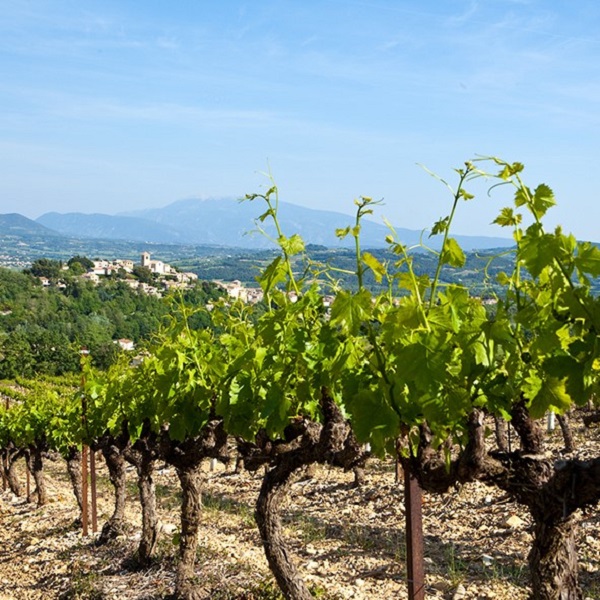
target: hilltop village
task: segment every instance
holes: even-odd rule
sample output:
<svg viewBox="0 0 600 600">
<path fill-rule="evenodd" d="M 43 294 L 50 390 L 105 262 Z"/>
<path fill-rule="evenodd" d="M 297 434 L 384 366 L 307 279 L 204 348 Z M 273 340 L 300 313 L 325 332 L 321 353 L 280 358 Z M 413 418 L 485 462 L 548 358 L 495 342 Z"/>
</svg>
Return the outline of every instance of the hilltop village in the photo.
<svg viewBox="0 0 600 600">
<path fill-rule="evenodd" d="M 160 260 L 153 260 L 149 252 L 142 252 L 139 264 L 129 259 L 97 259 L 89 261 L 76 257 L 72 259 L 88 269 L 78 276 L 97 285 L 103 278 L 110 277 L 119 278 L 128 286 L 153 296 L 160 297 L 167 291 L 175 289 L 185 289 L 192 286 L 199 278 L 194 272 L 182 272 L 169 264 Z M 227 282 L 220 280 L 211 281 L 224 290 L 230 298 L 237 299 L 250 303 L 260 302 L 263 298 L 262 288 L 246 287 L 238 280 Z M 52 286 L 62 287 L 66 284 L 61 281 L 53 282 L 51 278 L 43 275 L 38 277 L 44 286 Z M 61 266 L 63 271 L 68 271 L 71 267 L 72 261 Z"/>
<path fill-rule="evenodd" d="M 102 259 L 92 261 L 94 266 L 80 276 L 95 283 L 99 282 L 101 277 L 123 274 L 138 275 L 136 279 L 125 278 L 126 284 L 135 289 L 140 289 L 148 294 L 160 296 L 164 290 L 179 288 L 184 288 L 196 281 L 198 277 L 195 273 L 187 272 L 183 273 L 170 265 L 159 260 L 152 260 L 150 253 L 145 252 L 141 254 L 139 266 L 129 259 L 115 259 L 111 261 Z M 142 280 L 139 276 L 140 271 L 136 270 L 136 266 L 146 269 L 152 276 L 152 284 Z"/>
</svg>

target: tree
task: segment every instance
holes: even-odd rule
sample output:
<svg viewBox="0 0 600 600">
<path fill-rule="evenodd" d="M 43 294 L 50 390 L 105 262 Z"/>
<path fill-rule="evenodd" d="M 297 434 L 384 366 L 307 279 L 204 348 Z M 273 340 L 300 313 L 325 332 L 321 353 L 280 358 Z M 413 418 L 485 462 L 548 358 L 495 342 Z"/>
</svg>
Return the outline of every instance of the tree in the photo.
<svg viewBox="0 0 600 600">
<path fill-rule="evenodd" d="M 43 277 L 54 281 L 58 279 L 62 270 L 62 262 L 45 258 L 41 258 L 34 261 L 29 269 L 24 272 L 29 273 L 37 277 Z"/>
<path fill-rule="evenodd" d="M 67 261 L 67 265 L 72 269 L 74 265 L 80 265 L 84 272 L 88 271 L 94 268 L 94 262 L 90 259 L 84 256 L 75 255 Z"/>
<path fill-rule="evenodd" d="M 145 283 L 150 285 L 154 283 L 153 275 L 150 269 L 144 266 L 136 265 L 133 269 L 132 273 L 140 282 Z"/>
</svg>

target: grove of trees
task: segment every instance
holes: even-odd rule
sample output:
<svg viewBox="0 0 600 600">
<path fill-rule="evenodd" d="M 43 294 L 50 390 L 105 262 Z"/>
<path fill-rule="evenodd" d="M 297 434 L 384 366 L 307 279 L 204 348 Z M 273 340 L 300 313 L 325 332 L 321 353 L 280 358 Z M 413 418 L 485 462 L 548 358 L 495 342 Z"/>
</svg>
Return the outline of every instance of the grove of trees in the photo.
<svg viewBox="0 0 600 600">
<path fill-rule="evenodd" d="M 77 277 L 82 268 L 88 268 L 89 264 L 85 258 L 74 257 L 67 272 L 62 270 L 59 262 L 46 259 L 37 260 L 25 273 L 0 268 L 0 378 L 30 377 L 36 374 L 59 375 L 80 370 L 79 353 L 81 347 L 87 347 L 96 366 L 107 368 L 116 358 L 119 348 L 114 341 L 123 338 L 131 339 L 137 344 L 146 342 L 159 328 L 178 300 L 176 293 L 161 299 L 131 288 L 124 280 L 106 279 L 97 284 Z M 182 293 L 186 302 L 199 307 L 219 297 L 221 293 L 215 286 L 206 282 L 199 282 Z M 39 277 L 48 277 L 52 283 L 61 285 L 43 286 Z M 202 322 L 197 319 L 196 327 L 205 326 L 207 321 Z"/>
</svg>

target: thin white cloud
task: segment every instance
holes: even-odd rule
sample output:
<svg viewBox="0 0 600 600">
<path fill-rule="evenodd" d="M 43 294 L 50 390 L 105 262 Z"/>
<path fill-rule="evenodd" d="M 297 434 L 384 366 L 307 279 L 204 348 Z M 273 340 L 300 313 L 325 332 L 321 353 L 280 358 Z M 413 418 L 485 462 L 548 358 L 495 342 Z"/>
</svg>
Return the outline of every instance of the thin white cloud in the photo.
<svg viewBox="0 0 600 600">
<path fill-rule="evenodd" d="M 451 25 L 456 25 L 461 24 L 470 20 L 474 15 L 478 13 L 479 7 L 479 2 L 476 0 L 471 0 L 465 8 L 463 12 L 459 14 L 450 16 L 446 22 Z"/>
</svg>

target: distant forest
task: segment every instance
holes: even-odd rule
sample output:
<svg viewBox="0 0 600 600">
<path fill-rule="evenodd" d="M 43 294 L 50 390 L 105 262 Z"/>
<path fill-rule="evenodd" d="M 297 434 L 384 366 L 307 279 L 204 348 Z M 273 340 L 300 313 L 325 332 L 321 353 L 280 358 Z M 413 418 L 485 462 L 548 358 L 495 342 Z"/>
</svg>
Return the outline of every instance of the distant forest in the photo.
<svg viewBox="0 0 600 600">
<path fill-rule="evenodd" d="M 82 271 L 79 262 L 67 271 L 56 271 L 50 286 L 43 286 L 40 280 L 31 271 L 21 272 L 4 268 L 0 270 L 0 379 L 10 379 L 18 376 L 30 377 L 37 373 L 60 375 L 66 372 L 77 372 L 80 367 L 80 351 L 83 346 L 89 350 L 92 362 L 103 369 L 115 361 L 121 349 L 116 340 L 131 339 L 139 349 L 150 339 L 167 317 L 177 311 L 181 303 L 191 308 L 203 306 L 221 296 L 222 292 L 215 284 L 200 282 L 188 289 L 159 298 L 130 288 L 124 281 L 117 278 L 106 278 L 97 285 L 76 277 Z M 190 325 L 194 328 L 204 327 L 206 323 L 205 315 L 200 311 L 190 316 Z M 42 260 L 33 266 L 47 268 L 45 275 L 51 274 L 56 265 L 55 261 Z"/>
<path fill-rule="evenodd" d="M 190 324 L 194 329 L 206 326 L 206 312 L 193 310 L 221 297 L 224 292 L 214 281 L 241 281 L 246 287 L 257 287 L 256 276 L 277 255 L 272 251 L 227 250 L 212 256 L 207 254 L 193 258 L 174 257 L 173 263 L 179 270 L 196 272 L 200 280 L 188 289 L 169 293 L 161 298 L 131 288 L 122 277 L 107 277 L 97 284 L 81 279 L 79 275 L 86 270 L 85 257 L 68 261 L 69 268 L 65 271 L 60 260 L 41 258 L 22 271 L 0 267 L 0 378 L 29 377 L 37 373 L 56 375 L 80 370 L 80 348 L 89 348 L 93 363 L 104 369 L 114 362 L 121 351 L 117 339 L 130 339 L 141 349 L 169 316 L 180 310 L 182 304 L 191 309 Z M 467 253 L 465 265 L 459 269 L 444 267 L 441 278 L 442 284 L 459 284 L 468 287 L 475 294 L 488 299 L 501 291 L 497 281 L 502 272 L 511 272 L 514 254 L 506 249 Z M 333 266 L 336 280 L 322 283 L 323 293 L 327 293 L 328 286 L 338 284 L 351 289 L 355 286 L 355 253 L 351 250 L 308 246 L 306 255 L 295 260 L 294 267 L 299 273 L 310 265 L 313 269 L 321 263 Z M 433 277 L 436 264 L 435 253 L 420 251 L 413 254 L 416 274 Z M 392 265 L 398 258 L 386 250 L 369 250 L 380 262 Z M 380 290 L 386 282 L 377 283 L 369 271 L 365 277 L 365 284 L 374 291 Z M 42 286 L 41 275 L 50 279 L 51 285 Z M 594 282 L 595 293 L 600 292 L 600 282 Z M 391 293 L 402 294 L 397 287 Z"/>
<path fill-rule="evenodd" d="M 176 263 L 181 270 L 195 272 L 200 279 L 229 281 L 238 280 L 247 286 L 256 286 L 256 276 L 276 255 L 275 251 L 264 251 L 230 251 L 229 255 L 207 256 L 181 260 Z M 442 274 L 442 282 L 448 284 L 452 283 L 466 286 L 476 294 L 485 297 L 492 296 L 501 289 L 497 284 L 496 277 L 501 272 L 511 272 L 515 254 L 503 249 L 467 253 L 464 267 L 457 269 L 446 267 Z M 345 287 L 352 289 L 356 284 L 354 273 L 356 266 L 355 250 L 345 249 L 331 249 L 320 246 L 308 245 L 306 257 L 296 258 L 294 265 L 296 271 L 301 272 L 309 262 L 313 264 L 327 264 L 335 268 L 338 281 Z M 420 251 L 413 253 L 416 274 L 433 277 L 437 263 L 437 257 L 434 253 Z M 368 249 L 381 262 L 393 265 L 398 258 L 386 249 Z M 368 272 L 365 279 L 365 285 L 374 291 L 379 291 L 385 283 L 378 284 L 373 277 L 372 272 Z M 395 289 L 393 293 L 402 293 Z"/>
</svg>

